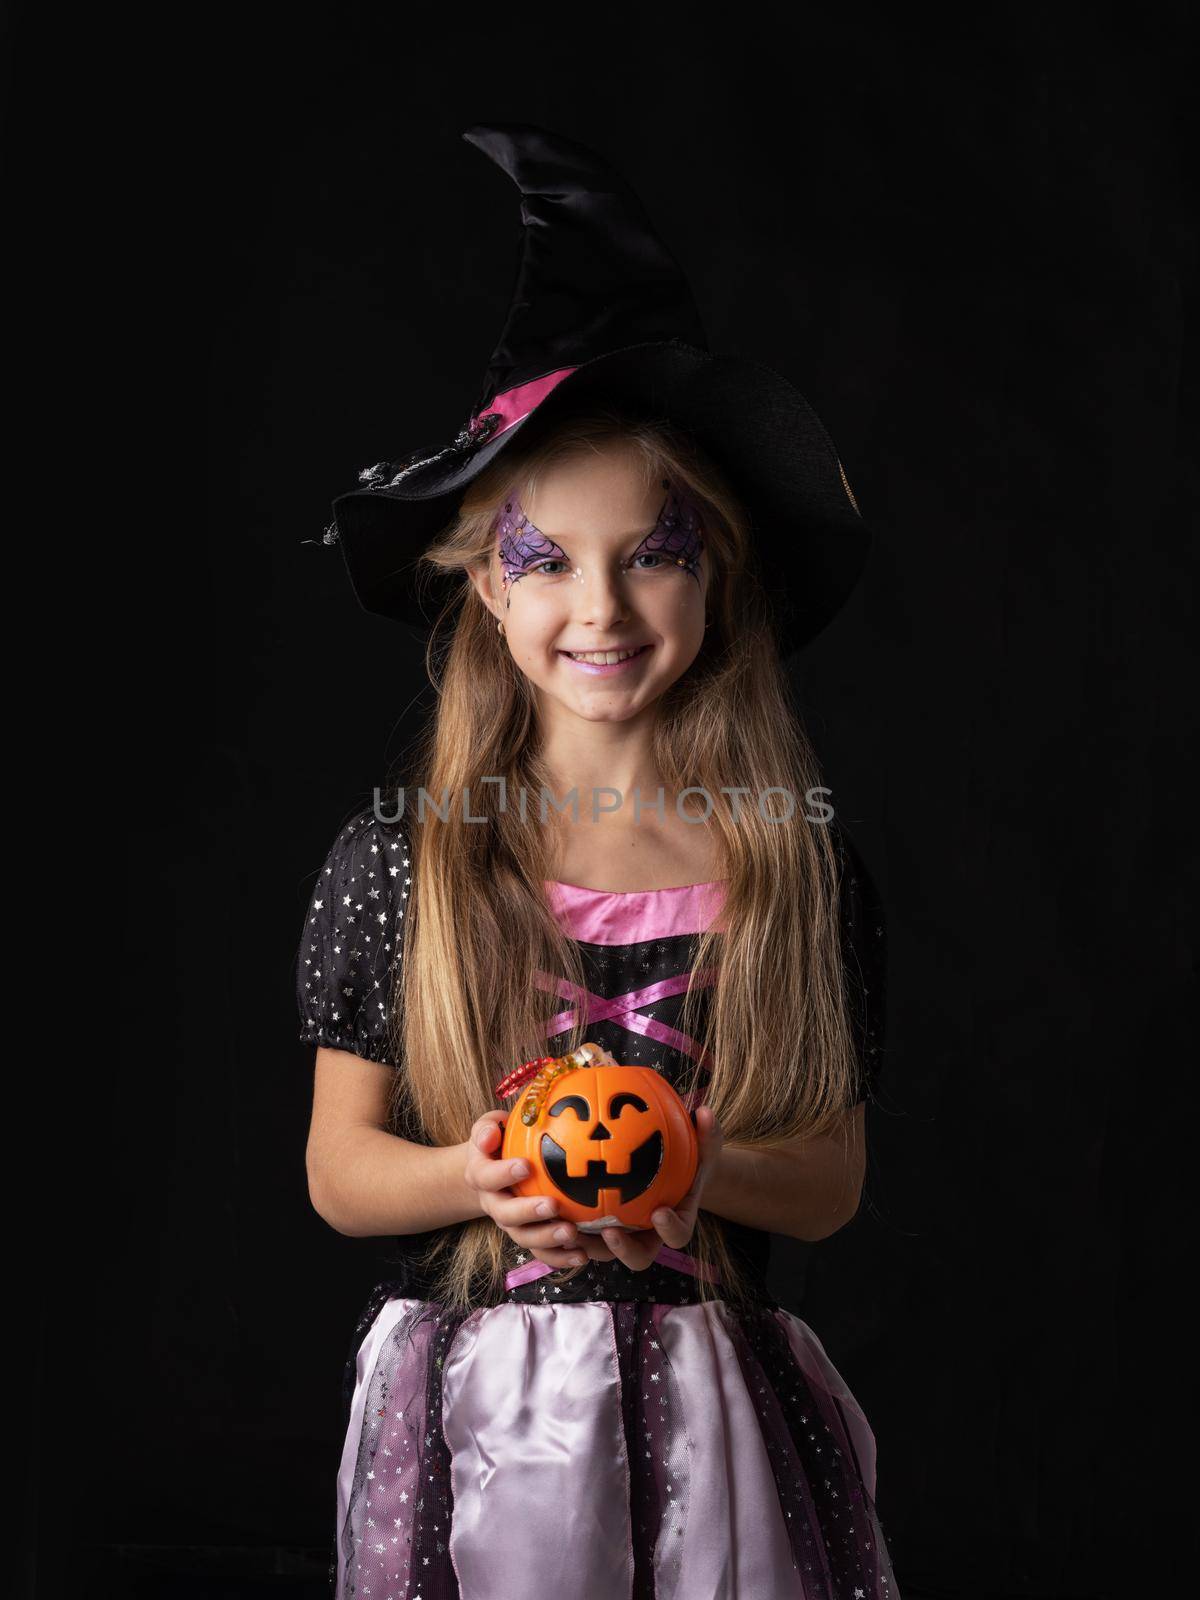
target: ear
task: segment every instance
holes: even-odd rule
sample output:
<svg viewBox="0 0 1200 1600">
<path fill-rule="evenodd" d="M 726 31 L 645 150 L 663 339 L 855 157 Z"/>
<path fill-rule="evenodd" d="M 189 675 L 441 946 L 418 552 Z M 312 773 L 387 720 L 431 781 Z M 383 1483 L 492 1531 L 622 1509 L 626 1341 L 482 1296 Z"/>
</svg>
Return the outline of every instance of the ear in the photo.
<svg viewBox="0 0 1200 1600">
<path fill-rule="evenodd" d="M 487 566 L 467 567 L 469 579 L 491 614 L 499 620 L 501 614 L 501 606 L 492 593 L 491 574 Z"/>
</svg>

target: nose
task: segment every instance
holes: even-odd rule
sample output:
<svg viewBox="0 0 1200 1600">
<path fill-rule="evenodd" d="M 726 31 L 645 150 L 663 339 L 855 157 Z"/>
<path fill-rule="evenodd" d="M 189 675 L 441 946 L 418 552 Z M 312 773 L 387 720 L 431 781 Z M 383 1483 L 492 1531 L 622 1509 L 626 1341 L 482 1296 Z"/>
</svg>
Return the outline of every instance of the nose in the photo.
<svg viewBox="0 0 1200 1600">
<path fill-rule="evenodd" d="M 630 609 L 624 589 L 623 575 L 619 571 L 614 572 L 600 563 L 582 564 L 576 584 L 575 611 L 577 621 L 590 625 L 598 630 L 607 630 L 628 619 Z"/>
</svg>

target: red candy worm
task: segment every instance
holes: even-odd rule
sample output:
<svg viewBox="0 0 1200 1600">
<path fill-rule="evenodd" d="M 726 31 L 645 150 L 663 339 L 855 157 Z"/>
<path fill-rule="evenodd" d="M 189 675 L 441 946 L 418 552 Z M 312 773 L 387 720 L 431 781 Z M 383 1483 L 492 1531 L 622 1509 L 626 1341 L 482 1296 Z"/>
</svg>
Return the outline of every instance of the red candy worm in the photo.
<svg viewBox="0 0 1200 1600">
<path fill-rule="evenodd" d="M 508 1074 L 496 1085 L 495 1092 L 498 1098 L 506 1099 L 532 1079 L 544 1067 L 552 1064 L 558 1058 L 542 1057 L 528 1061 Z"/>
</svg>

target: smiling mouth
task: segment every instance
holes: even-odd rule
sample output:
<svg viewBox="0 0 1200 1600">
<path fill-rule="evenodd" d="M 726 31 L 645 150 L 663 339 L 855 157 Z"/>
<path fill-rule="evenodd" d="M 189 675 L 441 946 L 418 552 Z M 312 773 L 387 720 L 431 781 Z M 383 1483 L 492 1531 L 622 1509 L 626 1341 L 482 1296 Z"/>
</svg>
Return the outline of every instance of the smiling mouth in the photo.
<svg viewBox="0 0 1200 1600">
<path fill-rule="evenodd" d="M 568 1175 L 566 1151 L 547 1133 L 542 1136 L 540 1152 L 544 1168 L 554 1185 L 572 1201 L 587 1206 L 596 1206 L 600 1189 L 619 1192 L 621 1203 L 628 1202 L 646 1190 L 661 1166 L 663 1159 L 663 1136 L 657 1130 L 632 1154 L 628 1171 L 624 1173 L 610 1173 L 604 1160 L 588 1160 L 586 1175 L 578 1178 Z"/>
<path fill-rule="evenodd" d="M 646 653 L 652 647 L 649 643 L 625 652 L 625 647 L 607 651 L 583 652 L 559 651 L 558 654 L 583 666 L 609 666 L 624 665 Z M 596 656 L 611 656 L 619 656 L 618 660 L 611 662 L 591 659 Z"/>
</svg>

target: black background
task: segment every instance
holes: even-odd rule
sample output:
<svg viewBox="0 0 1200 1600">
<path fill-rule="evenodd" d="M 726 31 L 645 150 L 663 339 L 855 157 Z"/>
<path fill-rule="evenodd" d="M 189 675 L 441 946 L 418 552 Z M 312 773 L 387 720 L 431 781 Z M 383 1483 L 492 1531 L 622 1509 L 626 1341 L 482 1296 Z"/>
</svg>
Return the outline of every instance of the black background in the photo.
<svg viewBox="0 0 1200 1600">
<path fill-rule="evenodd" d="M 114 871 L 87 881 L 104 906 L 98 959 L 113 977 L 93 1037 L 110 1057 L 101 1229 L 78 1216 L 71 1261 L 100 1267 L 85 1341 L 64 1290 L 43 1298 L 47 1337 L 32 1376 L 34 1467 L 22 1565 L 30 1594 L 322 1595 L 340 1437 L 339 1384 L 354 1319 L 380 1265 L 380 1243 L 338 1237 L 309 1208 L 303 1165 L 313 1052 L 298 1044 L 291 974 L 309 890 L 335 832 L 431 706 L 418 649 L 354 603 L 338 552 L 319 544 L 330 501 L 366 463 L 449 438 L 464 419 L 508 305 L 518 236 L 516 192 L 459 134 L 473 121 L 533 121 L 598 147 L 628 175 L 692 281 L 713 349 L 762 359 L 796 381 L 830 429 L 878 543 L 850 607 L 792 668 L 836 804 L 884 890 L 890 923 L 890 1033 L 881 1104 L 870 1109 L 868 1200 L 856 1221 L 819 1247 L 776 1246 L 777 1292 L 818 1331 L 876 1428 L 881 1512 L 903 1596 L 1149 1596 L 1192 1556 L 1179 1512 L 1187 1266 L 1179 1223 L 1179 1098 L 1194 1066 L 1185 915 L 1195 797 L 1180 776 L 1179 747 L 1196 735 L 1188 679 L 1193 567 L 1195 369 L 1183 345 L 1197 232 L 1182 165 L 1184 10 L 1013 12 L 934 25 L 900 8 L 458 10 L 199 13 L 166 36 L 149 14 L 96 59 L 97 114 L 60 102 L 53 131 L 79 145 L 111 136 L 104 227 L 85 242 L 121 294 L 107 331 L 137 433 L 123 439 L 128 496 L 116 515 L 125 580 L 107 590 L 128 671 L 111 734 L 121 765 Z M 23 68 L 47 43 L 19 21 L 12 36 L 12 128 L 51 128 Z"/>
</svg>

